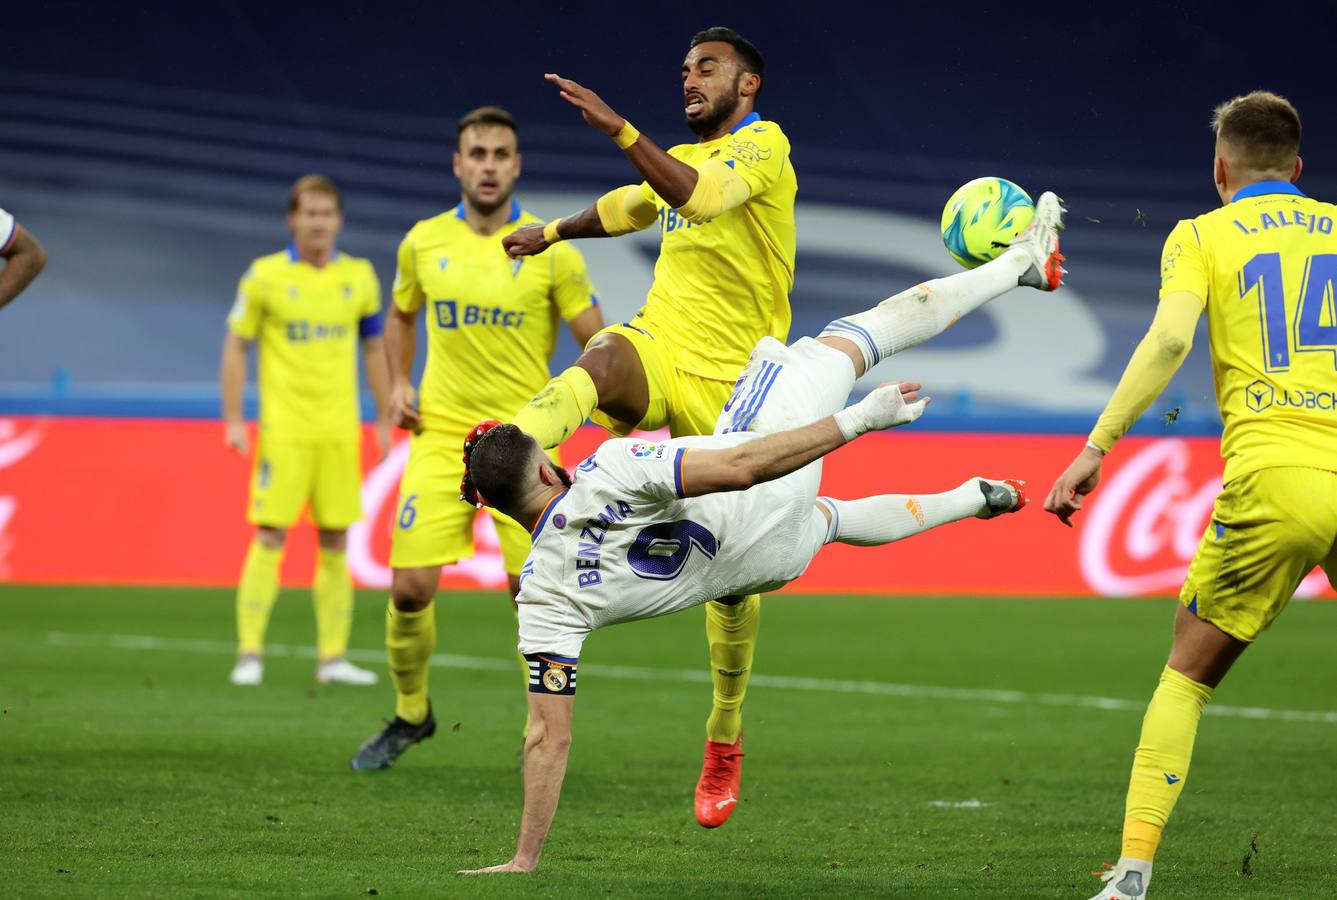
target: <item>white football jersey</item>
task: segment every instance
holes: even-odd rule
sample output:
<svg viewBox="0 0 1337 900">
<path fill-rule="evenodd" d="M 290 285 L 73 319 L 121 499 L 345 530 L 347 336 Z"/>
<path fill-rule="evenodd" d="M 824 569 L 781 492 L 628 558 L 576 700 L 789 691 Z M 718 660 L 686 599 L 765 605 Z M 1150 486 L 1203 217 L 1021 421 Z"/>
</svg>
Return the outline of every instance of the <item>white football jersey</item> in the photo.
<svg viewBox="0 0 1337 900">
<path fill-rule="evenodd" d="M 842 408 L 854 383 L 854 370 L 844 354 L 807 337 L 788 347 L 768 336 L 759 342 L 718 419 L 714 435 L 653 442 L 634 439 L 609 440 L 575 470 L 572 488 L 552 502 L 538 522 L 530 555 L 522 570 L 519 598 L 520 652 L 530 656 L 531 689 L 559 693 L 574 691 L 575 663 L 583 640 L 593 629 L 618 622 L 661 616 L 724 597 L 771 591 L 800 576 L 827 539 L 828 520 L 815 506 L 823 462 L 819 460 L 784 477 L 740 491 L 681 498 L 682 460 L 694 448 L 722 449 L 813 422 Z"/>
<path fill-rule="evenodd" d="M 665 615 L 723 597 L 771 591 L 800 576 L 825 539 L 826 521 L 813 504 L 821 463 L 747 490 L 681 498 L 682 458 L 694 448 L 722 449 L 759 438 L 757 433 L 733 433 L 653 442 L 635 439 L 610 439 L 576 469 L 570 489 L 554 500 L 540 518 L 530 555 L 522 571 L 519 604 L 521 654 L 548 653 L 576 659 L 585 636 L 595 628 L 625 621 Z"/>
<path fill-rule="evenodd" d="M 14 236 L 17 231 L 17 223 L 12 215 L 3 209 L 0 209 L 0 253 L 3 253 L 9 249 L 13 241 Z"/>
</svg>

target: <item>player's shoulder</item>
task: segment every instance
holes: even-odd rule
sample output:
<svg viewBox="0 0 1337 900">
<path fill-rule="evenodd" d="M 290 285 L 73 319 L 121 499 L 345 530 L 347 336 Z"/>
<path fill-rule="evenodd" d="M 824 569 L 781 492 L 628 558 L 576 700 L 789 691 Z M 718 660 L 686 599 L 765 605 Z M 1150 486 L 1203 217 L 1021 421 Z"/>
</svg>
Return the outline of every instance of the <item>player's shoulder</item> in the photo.
<svg viewBox="0 0 1337 900">
<path fill-rule="evenodd" d="M 761 118 L 754 113 L 742 121 L 732 132 L 733 142 L 748 142 L 765 146 L 779 147 L 788 152 L 790 145 L 789 139 L 780 124 L 772 120 Z"/>
<path fill-rule="evenodd" d="M 351 277 L 360 278 L 364 282 L 377 281 L 378 277 L 373 264 L 369 258 L 356 256 L 340 252 L 336 262 L 347 272 L 352 273 Z"/>
<path fill-rule="evenodd" d="M 263 277 L 277 272 L 291 265 L 293 261 L 291 248 L 285 249 L 258 257 L 252 260 L 247 269 L 247 277 Z"/>
<path fill-rule="evenodd" d="M 404 240 L 408 242 L 417 243 L 448 237 L 456 231 L 463 222 L 458 213 L 458 206 L 432 216 L 419 220 L 406 232 Z"/>
<path fill-rule="evenodd" d="M 362 272 L 366 271 L 373 268 L 370 259 L 339 251 L 335 258 L 334 262 L 341 267 Z"/>
</svg>

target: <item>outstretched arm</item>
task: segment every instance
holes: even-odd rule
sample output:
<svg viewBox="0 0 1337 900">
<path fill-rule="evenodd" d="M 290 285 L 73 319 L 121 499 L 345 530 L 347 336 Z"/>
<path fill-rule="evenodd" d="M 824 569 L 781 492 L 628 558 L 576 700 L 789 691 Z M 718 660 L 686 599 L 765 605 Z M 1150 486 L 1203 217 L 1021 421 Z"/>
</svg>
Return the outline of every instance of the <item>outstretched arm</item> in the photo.
<svg viewBox="0 0 1337 900">
<path fill-rule="evenodd" d="M 756 484 L 782 477 L 803 467 L 868 431 L 880 430 L 910 423 L 920 416 L 929 402 L 929 397 L 920 398 L 921 384 L 905 382 L 881 385 L 857 404 L 809 425 L 777 433 L 724 450 L 694 449 L 682 452 L 679 473 L 679 495 L 686 497 L 726 491 L 744 490 Z"/>
<path fill-rule="evenodd" d="M 511 258 L 541 253 L 557 241 L 587 238 L 613 237 L 647 228 L 657 220 L 657 209 L 651 201 L 645 197 L 640 185 L 627 185 L 606 193 L 592 206 L 573 215 L 551 221 L 544 225 L 534 224 L 523 226 L 502 239 L 503 247 Z"/>
<path fill-rule="evenodd" d="M 459 874 L 484 874 L 532 871 L 537 865 L 557 808 L 569 754 L 574 695 L 552 695 L 531 692 L 528 696 L 531 722 L 524 749 L 524 805 L 516 849 L 512 859 L 504 864 L 476 870 L 464 870 Z"/>
<path fill-rule="evenodd" d="M 46 261 L 46 254 L 39 242 L 19 224 L 13 223 L 13 236 L 0 232 L 0 241 L 8 240 L 8 245 L 0 248 L 0 257 L 5 259 L 4 269 L 0 269 L 0 308 L 4 307 L 28 286 L 44 268 Z M 0 210 L 0 218 L 5 215 Z"/>
<path fill-rule="evenodd" d="M 1104 456 L 1162 392 L 1189 353 L 1203 306 L 1199 297 L 1187 292 L 1175 292 L 1162 297 L 1150 328 L 1133 353 L 1117 387 L 1091 434 L 1086 446 L 1054 484 L 1045 503 L 1046 511 L 1053 513 L 1066 525 L 1071 526 L 1071 516 L 1082 508 L 1082 498 L 1098 486 Z"/>
<path fill-rule="evenodd" d="M 686 203 L 696 188 L 699 175 L 696 169 L 674 158 L 630 126 L 627 120 L 613 110 L 593 91 L 569 79 L 550 73 L 544 76 L 546 80 L 558 87 L 562 98 L 581 111 L 583 118 L 589 125 L 613 138 L 656 193 L 676 209 Z"/>
</svg>

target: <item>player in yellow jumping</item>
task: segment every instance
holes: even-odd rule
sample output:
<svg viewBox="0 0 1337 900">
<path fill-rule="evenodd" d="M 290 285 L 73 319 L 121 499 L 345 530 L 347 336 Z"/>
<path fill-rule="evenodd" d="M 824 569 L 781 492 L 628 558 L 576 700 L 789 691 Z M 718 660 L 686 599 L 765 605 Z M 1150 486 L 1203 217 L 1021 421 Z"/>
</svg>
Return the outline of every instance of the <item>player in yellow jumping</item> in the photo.
<svg viewBox="0 0 1337 900">
<path fill-rule="evenodd" d="M 616 236 L 658 225 L 663 241 L 646 304 L 631 321 L 602 330 L 575 364 L 552 380 L 513 421 L 547 448 L 557 445 L 590 416 L 616 434 L 667 427 L 673 436 L 709 434 L 755 344 L 765 336 L 787 342 L 795 255 L 794 203 L 797 187 L 788 140 L 777 123 L 762 119 L 754 108 L 764 80 L 764 61 L 756 48 L 732 29 L 716 27 L 695 34 L 682 67 L 684 112 L 699 141 L 662 150 L 587 88 L 553 74 L 545 76 L 594 128 L 609 135 L 646 180 L 611 191 L 579 214 L 521 230 L 506 241 L 507 250 L 517 258 L 541 252 L 563 240 Z M 706 828 L 724 824 L 738 802 L 742 754 L 741 711 L 759 626 L 760 596 L 753 595 L 706 604 L 714 706 L 708 721 L 703 767 L 694 798 L 697 819 Z M 750 408 L 739 408 L 739 429 L 745 429 Z"/>
<path fill-rule="evenodd" d="M 399 425 L 414 432 L 392 532 L 392 590 L 387 612 L 386 638 L 390 669 L 397 696 L 394 720 L 360 747 L 351 762 L 353 769 L 388 769 L 409 746 L 435 734 L 435 722 L 428 696 L 428 663 L 436 644 L 434 599 L 442 567 L 472 554 L 475 508 L 460 500 L 463 438 L 480 419 L 514 415 L 547 380 L 560 317 L 581 347 L 604 325 L 581 253 L 568 245 L 541 259 L 512 260 L 503 249 L 502 240 L 527 224 L 542 221 L 523 210 L 511 194 L 521 170 L 517 124 L 507 111 L 490 105 L 471 111 L 460 120 L 453 166 L 463 197 L 455 208 L 415 224 L 401 243 L 386 336 L 392 379 L 392 408 Z M 512 597 L 519 591 L 519 574 L 531 546 L 528 532 L 508 517 L 489 510 L 497 530 Z M 425 310 L 429 350 L 419 391 L 410 383 L 419 311 Z"/>
<path fill-rule="evenodd" d="M 345 657 L 352 619 L 353 591 L 345 560 L 346 529 L 361 517 L 361 442 L 356 351 L 360 343 L 377 408 L 381 451 L 389 449 L 389 428 L 385 415 L 389 380 L 381 337 L 380 286 L 370 262 L 335 250 L 343 219 L 340 194 L 334 182 L 321 175 L 299 178 L 290 191 L 288 224 L 294 239 L 287 249 L 255 260 L 242 278 L 223 347 L 220 378 L 226 443 L 244 455 L 249 445 L 242 404 L 249 345 L 259 345 L 260 423 L 248 515 L 257 532 L 245 559 L 237 595 L 238 659 L 230 680 L 237 685 L 260 685 L 264 634 L 279 588 L 279 573 L 287 531 L 308 504 L 318 531 L 319 553 L 312 589 L 317 623 L 318 681 L 374 685 L 376 674 L 352 665 Z"/>
<path fill-rule="evenodd" d="M 1095 900 L 1145 898 L 1163 828 L 1184 787 L 1201 713 L 1233 663 L 1283 610 L 1303 578 L 1320 564 L 1332 579 L 1337 573 L 1337 334 L 1331 311 L 1337 280 L 1337 206 L 1309 198 L 1294 183 L 1301 173 L 1299 116 L 1291 104 L 1277 95 L 1260 91 L 1230 100 L 1216 109 L 1214 177 L 1223 208 L 1177 223 L 1163 249 L 1159 305 L 1147 336 L 1140 342 L 1085 448 L 1054 485 L 1045 506 L 1066 523 L 1098 483 L 1103 457 L 1162 391 L 1189 352 L 1198 319 L 1206 310 L 1218 403 L 1223 419 L 1224 487 L 1180 593 L 1171 652 L 1145 716 L 1127 795 L 1121 857 Z"/>
</svg>

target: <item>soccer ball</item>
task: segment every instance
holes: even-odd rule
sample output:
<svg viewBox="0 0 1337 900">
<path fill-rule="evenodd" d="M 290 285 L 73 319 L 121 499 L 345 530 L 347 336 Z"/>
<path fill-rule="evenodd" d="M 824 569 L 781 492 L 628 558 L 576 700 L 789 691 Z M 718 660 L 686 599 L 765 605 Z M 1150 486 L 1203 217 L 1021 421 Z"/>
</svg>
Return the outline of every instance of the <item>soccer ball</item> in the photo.
<svg viewBox="0 0 1337 900">
<path fill-rule="evenodd" d="M 996 258 L 1018 234 L 1031 224 L 1034 214 L 1034 203 L 1025 191 L 1011 181 L 995 177 L 981 177 L 968 182 L 956 190 L 949 199 L 942 214 L 941 227 L 944 244 L 951 257 L 968 270 Z"/>
</svg>

